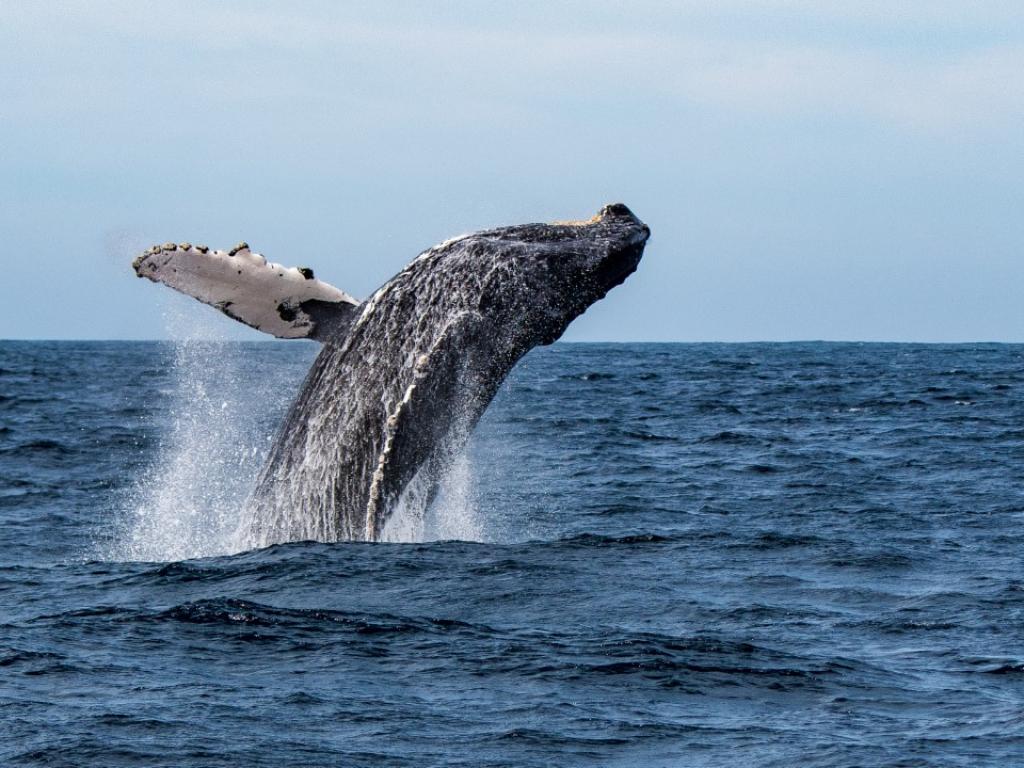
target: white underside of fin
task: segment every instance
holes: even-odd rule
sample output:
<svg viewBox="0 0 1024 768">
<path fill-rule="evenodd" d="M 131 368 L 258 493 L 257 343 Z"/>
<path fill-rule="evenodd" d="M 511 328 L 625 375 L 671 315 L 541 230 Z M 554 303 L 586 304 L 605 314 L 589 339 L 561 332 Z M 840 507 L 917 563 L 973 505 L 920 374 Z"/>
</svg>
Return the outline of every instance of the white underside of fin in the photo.
<svg viewBox="0 0 1024 768">
<path fill-rule="evenodd" d="M 302 307 L 303 302 L 314 300 L 334 304 L 358 305 L 358 301 L 338 288 L 314 278 L 311 269 L 287 267 L 267 261 L 261 254 L 251 252 L 244 242 L 229 251 L 212 250 L 202 246 L 169 243 L 148 249 L 132 263 L 137 275 L 168 286 L 210 305 L 245 324 L 279 338 L 303 338 L 313 334 L 317 323 Z"/>
</svg>

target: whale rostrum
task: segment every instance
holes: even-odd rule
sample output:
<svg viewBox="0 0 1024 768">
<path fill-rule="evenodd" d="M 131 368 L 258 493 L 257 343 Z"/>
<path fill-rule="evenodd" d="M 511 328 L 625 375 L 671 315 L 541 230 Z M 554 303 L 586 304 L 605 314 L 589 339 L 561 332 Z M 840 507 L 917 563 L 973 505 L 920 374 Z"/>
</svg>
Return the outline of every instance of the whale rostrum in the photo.
<svg viewBox="0 0 1024 768">
<path fill-rule="evenodd" d="M 571 321 L 637 269 L 650 230 L 623 204 L 612 204 L 587 221 L 511 226 L 460 236 L 428 249 L 362 303 L 303 269 L 271 264 L 244 243 L 227 252 L 184 243 L 155 246 L 132 263 L 137 274 L 195 297 L 246 324 L 281 338 L 312 338 L 324 344 L 284 420 L 246 506 L 245 538 L 250 547 L 298 540 L 379 541 L 389 517 L 400 503 L 411 515 L 425 512 L 445 471 L 464 446 L 475 424 L 516 362 L 534 346 L 555 342 Z"/>
</svg>

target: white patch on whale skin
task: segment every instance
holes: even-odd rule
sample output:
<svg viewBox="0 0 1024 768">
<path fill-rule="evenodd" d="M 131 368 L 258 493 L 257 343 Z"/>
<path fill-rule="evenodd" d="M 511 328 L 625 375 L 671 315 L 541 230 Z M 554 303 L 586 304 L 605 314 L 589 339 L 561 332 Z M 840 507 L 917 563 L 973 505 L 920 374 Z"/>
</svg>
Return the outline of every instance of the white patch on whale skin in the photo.
<svg viewBox="0 0 1024 768">
<path fill-rule="evenodd" d="M 364 303 L 363 308 L 356 322 L 356 327 L 361 326 L 369 317 L 375 309 L 380 298 L 384 292 L 384 287 L 379 289 Z"/>
<path fill-rule="evenodd" d="M 315 329 L 315 321 L 302 309 L 301 304 L 309 300 L 356 305 L 355 299 L 339 289 L 313 277 L 310 270 L 286 267 L 266 260 L 262 255 L 250 251 L 247 244 L 242 243 L 227 252 L 184 243 L 178 244 L 169 243 L 148 249 L 132 263 L 137 275 L 168 286 L 197 299 L 254 328 L 280 338 L 302 338 L 310 336 Z"/>
<path fill-rule="evenodd" d="M 472 236 L 475 233 L 464 233 L 447 239 L 444 241 L 428 249 L 417 257 L 412 263 L 419 261 L 425 257 L 443 250 L 460 241 Z"/>
<path fill-rule="evenodd" d="M 474 233 L 466 233 L 448 239 L 422 252 L 399 273 L 393 279 L 400 277 L 411 272 L 417 264 L 427 258 L 437 254 L 456 243 L 474 236 Z M 388 285 L 388 283 L 379 289 L 363 303 L 361 310 L 354 327 L 360 327 L 374 312 Z"/>
</svg>

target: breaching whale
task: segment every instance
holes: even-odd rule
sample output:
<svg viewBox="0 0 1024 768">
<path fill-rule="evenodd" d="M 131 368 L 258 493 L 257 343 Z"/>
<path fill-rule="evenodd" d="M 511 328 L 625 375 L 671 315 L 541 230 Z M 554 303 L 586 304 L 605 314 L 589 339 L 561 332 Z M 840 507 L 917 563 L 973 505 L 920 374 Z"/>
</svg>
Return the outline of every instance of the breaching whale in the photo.
<svg viewBox="0 0 1024 768">
<path fill-rule="evenodd" d="M 284 420 L 246 506 L 245 540 L 252 547 L 297 540 L 376 541 L 399 502 L 422 515 L 443 475 L 513 366 L 532 347 L 555 342 L 571 321 L 637 269 L 650 231 L 624 204 L 612 204 L 587 221 L 511 226 L 459 236 L 426 250 L 363 303 L 315 277 L 309 268 L 286 268 L 266 260 L 243 243 L 226 252 L 186 243 L 154 246 L 133 261 L 136 274 L 195 297 L 239 321 L 280 338 L 312 338 L 324 344 Z"/>
</svg>

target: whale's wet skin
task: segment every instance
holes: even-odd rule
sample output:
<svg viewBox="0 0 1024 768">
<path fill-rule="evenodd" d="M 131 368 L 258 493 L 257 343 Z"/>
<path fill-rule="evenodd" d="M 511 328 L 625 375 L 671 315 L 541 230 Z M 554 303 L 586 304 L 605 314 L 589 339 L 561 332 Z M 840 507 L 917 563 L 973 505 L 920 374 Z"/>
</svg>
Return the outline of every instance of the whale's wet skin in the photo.
<svg viewBox="0 0 1024 768">
<path fill-rule="evenodd" d="M 650 230 L 621 204 L 606 206 L 591 221 L 507 227 L 461 236 L 429 249 L 361 305 L 339 290 L 317 280 L 310 269 L 285 269 L 251 253 L 245 243 L 225 254 L 187 244 L 157 247 L 134 262 L 138 274 L 181 290 L 250 325 L 282 337 L 310 336 L 325 344 L 283 425 L 248 506 L 250 543 L 263 546 L 292 540 L 378 540 L 398 503 L 425 511 L 440 479 L 465 444 L 473 427 L 516 362 L 531 348 L 557 340 L 569 323 L 636 269 Z"/>
</svg>

